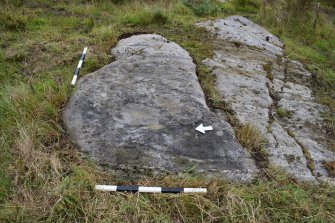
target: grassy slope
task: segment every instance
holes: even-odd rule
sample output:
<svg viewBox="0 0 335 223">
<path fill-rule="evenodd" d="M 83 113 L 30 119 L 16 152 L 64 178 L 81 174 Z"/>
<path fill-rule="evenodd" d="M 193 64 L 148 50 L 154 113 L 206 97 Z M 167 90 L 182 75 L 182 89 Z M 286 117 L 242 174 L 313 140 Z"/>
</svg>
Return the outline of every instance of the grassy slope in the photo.
<svg viewBox="0 0 335 223">
<path fill-rule="evenodd" d="M 335 188 L 324 185 L 317 187 L 296 183 L 280 171 L 272 168 L 265 171 L 265 177 L 249 185 L 241 185 L 228 183 L 219 179 L 209 180 L 192 173 L 160 179 L 150 178 L 139 181 L 129 180 L 122 180 L 110 174 L 97 171 L 94 165 L 79 155 L 76 148 L 69 140 L 63 128 L 61 120 L 61 110 L 71 94 L 69 83 L 83 46 L 89 46 L 89 53 L 81 74 L 83 75 L 95 70 L 111 61 L 109 50 L 122 34 L 136 32 L 152 32 L 160 34 L 179 44 L 189 51 L 197 64 L 199 77 L 209 102 L 214 105 L 221 104 L 217 94 L 211 87 L 213 80 L 199 61 L 212 54 L 212 49 L 208 34 L 194 27 L 194 22 L 209 17 L 222 17 L 228 14 L 237 13 L 247 14 L 255 19 L 259 19 L 258 6 L 247 3 L 219 5 L 204 1 L 200 4 L 186 6 L 177 1 L 127 1 L 123 4 L 108 3 L 108 1 L 79 1 L 75 3 L 41 1 L 28 1 L 23 4 L 18 1 L 0 8 L 0 156 L 0 221 L 27 222 L 94 222 L 136 222 L 140 221 L 167 222 L 175 221 L 196 222 L 280 222 L 304 221 L 317 222 L 332 222 L 335 217 Z M 107 194 L 94 192 L 93 188 L 96 183 L 117 184 L 129 184 L 177 186 L 205 186 L 209 188 L 210 193 L 204 196 L 194 195 L 181 195 Z M 327 73 L 320 72 L 320 79 L 327 86 L 332 83 L 334 69 L 330 66 L 332 62 L 323 55 L 328 49 L 318 51 L 318 44 L 309 46 L 304 43 L 297 45 L 298 40 L 285 30 L 276 31 L 273 23 L 261 19 L 272 30 L 281 36 L 287 44 L 289 55 L 303 60 L 315 68 L 326 66 Z M 332 103 L 328 88 L 323 88 L 321 96 L 328 103 Z M 325 57 L 320 62 L 318 57 Z"/>
</svg>

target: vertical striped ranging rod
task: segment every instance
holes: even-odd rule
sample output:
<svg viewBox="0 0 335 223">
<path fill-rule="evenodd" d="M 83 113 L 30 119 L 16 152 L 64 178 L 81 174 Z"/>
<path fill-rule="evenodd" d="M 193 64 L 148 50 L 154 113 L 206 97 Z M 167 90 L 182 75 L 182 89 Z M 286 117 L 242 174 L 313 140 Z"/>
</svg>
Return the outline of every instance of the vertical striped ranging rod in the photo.
<svg viewBox="0 0 335 223">
<path fill-rule="evenodd" d="M 85 59 L 86 53 L 88 48 L 86 46 L 83 51 L 80 59 L 76 69 L 75 70 L 73 78 L 71 84 L 73 86 L 75 85 L 77 78 L 79 74 L 79 71 Z"/>
<path fill-rule="evenodd" d="M 97 185 L 96 184 L 95 189 L 100 191 L 117 192 L 133 192 L 152 193 L 207 193 L 207 189 L 205 188 L 176 188 L 156 187 L 152 187 L 132 186 L 126 186 L 106 185 Z"/>
</svg>

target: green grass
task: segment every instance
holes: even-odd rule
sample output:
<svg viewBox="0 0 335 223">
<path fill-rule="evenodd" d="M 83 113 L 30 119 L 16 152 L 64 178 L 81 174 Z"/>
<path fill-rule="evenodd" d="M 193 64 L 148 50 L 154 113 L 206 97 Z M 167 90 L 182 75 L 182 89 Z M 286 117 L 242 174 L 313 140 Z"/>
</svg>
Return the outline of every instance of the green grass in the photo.
<svg viewBox="0 0 335 223">
<path fill-rule="evenodd" d="M 27 21 L 27 16 L 23 15 L 25 14 L 24 10 L 20 10 L 14 13 L 13 11 L 4 11 L 1 13 L 0 22 L 0 26 L 2 29 L 14 31 L 16 30 L 19 31 L 23 31 L 26 29 Z"/>
<path fill-rule="evenodd" d="M 289 114 L 285 109 L 281 108 L 277 108 L 276 110 L 276 114 L 281 118 L 288 117 L 289 115 Z"/>
<path fill-rule="evenodd" d="M 223 4 L 212 1 L 148 1 L 110 1 L 104 0 L 66 1 L 22 1 L 18 0 L 2 4 L 0 11 L 0 213 L 0 222 L 299 222 L 333 222 L 335 218 L 334 187 L 324 185 L 314 186 L 297 183 L 279 170 L 272 168 L 265 169 L 262 177 L 252 183 L 243 185 L 225 182 L 223 178 L 210 180 L 196 174 L 158 178 L 149 178 L 136 181 L 129 179 L 122 179 L 110 173 L 99 171 L 90 161 L 79 154 L 76 147 L 69 139 L 62 125 L 61 112 L 71 94 L 70 81 L 81 52 L 84 46 L 89 46 L 87 60 L 81 71 L 82 76 L 111 62 L 110 50 L 121 36 L 140 32 L 160 34 L 184 47 L 191 55 L 197 65 L 197 73 L 209 103 L 214 107 L 222 107 L 222 101 L 213 86 L 215 79 L 200 61 L 213 55 L 211 37 L 205 30 L 194 27 L 196 21 L 237 13 L 258 19 L 262 12 L 262 4 L 249 1 L 234 1 Z M 267 17 L 262 23 L 283 38 L 290 57 L 300 59 L 319 75 L 314 89 L 319 89 L 318 98 L 333 109 L 334 101 L 329 97 L 334 76 L 333 55 L 331 48 L 334 44 L 332 31 L 333 26 L 319 21 L 315 38 L 305 40 L 293 25 L 286 29 Z M 94 184 L 138 184 L 150 186 L 167 186 L 208 187 L 209 193 L 205 195 L 178 195 L 114 194 L 93 191 Z M 327 113 L 325 117 L 330 122 L 335 118 Z M 252 147 L 249 137 L 247 141 Z M 258 135 L 254 135 L 258 141 Z"/>
<path fill-rule="evenodd" d="M 263 64 L 263 69 L 265 70 L 267 74 L 267 78 L 271 81 L 273 81 L 272 66 L 272 62 L 270 62 L 266 63 L 264 66 Z"/>
<path fill-rule="evenodd" d="M 191 8 L 195 15 L 200 16 L 214 16 L 218 14 L 221 10 L 218 3 L 210 0 L 183 0 L 182 2 L 187 6 Z"/>
<path fill-rule="evenodd" d="M 128 25 L 136 26 L 137 25 L 143 25 L 158 24 L 162 24 L 160 25 L 167 23 L 169 19 L 168 16 L 161 11 L 159 10 L 154 11 L 146 10 L 142 10 L 144 11 L 139 11 L 138 13 L 127 16 L 125 20 Z"/>
</svg>

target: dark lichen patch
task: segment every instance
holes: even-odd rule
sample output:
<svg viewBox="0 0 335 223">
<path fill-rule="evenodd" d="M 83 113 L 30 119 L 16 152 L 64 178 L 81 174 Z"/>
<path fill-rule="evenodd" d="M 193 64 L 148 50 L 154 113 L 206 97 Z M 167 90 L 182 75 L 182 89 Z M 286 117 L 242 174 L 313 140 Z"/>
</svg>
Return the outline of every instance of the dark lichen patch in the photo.
<svg viewBox="0 0 335 223">
<path fill-rule="evenodd" d="M 242 44 L 239 42 L 235 41 L 232 43 L 236 46 L 235 47 L 239 48 Z"/>
<path fill-rule="evenodd" d="M 291 154 L 287 155 L 289 154 L 285 154 L 285 157 L 287 161 L 289 164 L 293 163 L 296 159 L 294 155 Z"/>
</svg>

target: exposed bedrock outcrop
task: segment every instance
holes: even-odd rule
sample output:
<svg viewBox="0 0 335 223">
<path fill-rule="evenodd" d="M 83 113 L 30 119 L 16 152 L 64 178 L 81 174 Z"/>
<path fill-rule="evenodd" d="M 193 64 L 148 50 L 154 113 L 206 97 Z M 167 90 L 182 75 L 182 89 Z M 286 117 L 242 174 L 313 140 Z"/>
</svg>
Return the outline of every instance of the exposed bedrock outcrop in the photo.
<svg viewBox="0 0 335 223">
<path fill-rule="evenodd" d="M 147 35 L 135 35 L 120 41 L 112 51 L 115 61 L 99 70 L 81 78 L 73 96 L 64 111 L 64 122 L 72 139 L 79 145 L 80 149 L 101 165 L 107 166 L 110 170 L 116 170 L 129 175 L 133 172 L 142 172 L 154 174 L 169 172 L 175 173 L 194 168 L 200 172 L 224 175 L 232 180 L 243 181 L 250 180 L 253 174 L 257 172 L 254 161 L 246 151 L 236 142 L 233 130 L 229 124 L 210 111 L 206 104 L 204 94 L 198 82 L 195 70 L 195 66 L 189 54 L 177 44 L 169 41 L 158 35 Z M 208 125 L 212 125 L 214 130 L 203 134 L 194 129 L 201 123 Z"/>
<path fill-rule="evenodd" d="M 334 178 L 331 177 L 324 166 L 324 161 L 335 161 L 335 153 L 331 149 L 323 127 L 323 120 L 321 115 L 327 108 L 317 103 L 310 88 L 311 75 L 301 63 L 287 59 L 283 53 L 283 43 L 276 37 L 258 25 L 241 16 L 232 16 L 225 19 L 204 22 L 196 25 L 207 28 L 213 35 L 215 40 L 215 54 L 213 58 L 209 58 L 203 61 L 217 78 L 217 87 L 223 99 L 230 105 L 239 121 L 243 124 L 251 123 L 263 133 L 268 142 L 266 146 L 271 164 L 281 167 L 300 181 L 315 181 L 320 180 L 334 182 Z"/>
</svg>

